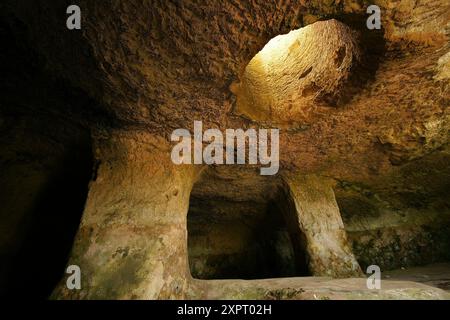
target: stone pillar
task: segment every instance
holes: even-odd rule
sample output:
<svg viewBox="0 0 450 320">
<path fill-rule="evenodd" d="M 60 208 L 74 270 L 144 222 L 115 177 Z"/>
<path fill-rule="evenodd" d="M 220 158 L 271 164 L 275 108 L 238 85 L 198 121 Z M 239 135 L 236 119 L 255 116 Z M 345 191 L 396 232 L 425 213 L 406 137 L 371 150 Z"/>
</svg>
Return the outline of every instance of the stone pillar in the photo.
<svg viewBox="0 0 450 320">
<path fill-rule="evenodd" d="M 52 298 L 61 299 L 157 299 L 184 298 L 187 291 L 187 286 L 190 275 L 188 268 L 186 219 L 189 205 L 189 198 L 195 175 L 193 167 L 173 165 L 170 158 L 170 149 L 166 142 L 143 133 L 119 133 L 97 140 L 95 153 L 99 166 L 91 183 L 87 202 L 78 233 L 71 254 L 69 265 L 78 265 L 81 269 L 81 290 L 67 290 L 66 285 L 67 274 L 53 293 Z"/>
<path fill-rule="evenodd" d="M 338 208 L 330 181 L 326 179 L 310 175 L 312 176 L 290 176 L 286 177 L 286 181 L 290 189 L 291 196 L 294 201 L 297 217 L 297 222 L 300 229 L 304 236 L 304 240 L 308 257 L 308 267 L 313 276 L 349 277 L 358 276 L 362 274 L 360 267 L 354 256 L 346 235 L 343 222 Z"/>
</svg>

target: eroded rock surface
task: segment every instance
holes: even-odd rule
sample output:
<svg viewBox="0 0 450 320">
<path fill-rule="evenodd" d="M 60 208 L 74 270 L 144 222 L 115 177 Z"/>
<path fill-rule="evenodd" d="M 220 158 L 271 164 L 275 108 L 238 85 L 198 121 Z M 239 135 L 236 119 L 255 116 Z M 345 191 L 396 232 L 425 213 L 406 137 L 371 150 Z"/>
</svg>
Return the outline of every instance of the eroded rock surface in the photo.
<svg viewBox="0 0 450 320">
<path fill-rule="evenodd" d="M 101 143 L 95 145 L 96 155 L 100 161 L 95 178 L 91 183 L 89 194 L 80 227 L 74 245 L 69 263 L 80 266 L 84 273 L 83 290 L 73 292 L 67 289 L 64 279 L 53 296 L 60 298 L 89 298 L 130 299 L 134 298 L 149 299 L 182 298 L 186 296 L 186 288 L 189 272 L 187 261 L 186 230 L 186 215 L 188 207 L 190 190 L 195 178 L 195 168 L 183 167 L 176 167 L 167 156 L 167 145 L 160 140 L 144 135 L 130 137 L 127 133 L 116 133 L 109 137 L 100 139 Z"/>
<path fill-rule="evenodd" d="M 75 151 L 87 155 L 93 144 L 94 159 L 79 158 L 92 169 L 80 171 L 80 181 L 92 174 L 88 197 L 69 263 L 82 266 L 84 290 L 73 292 L 66 290 L 64 276 L 53 298 L 150 298 L 233 297 L 358 298 L 443 298 L 442 292 L 422 285 L 388 283 L 386 291 L 371 293 L 358 288 L 364 280 L 284 280 L 203 282 L 190 278 L 187 218 L 190 208 L 200 216 L 196 230 L 203 230 L 207 239 L 225 240 L 232 232 L 218 235 L 212 223 L 226 221 L 234 227 L 236 246 L 227 247 L 243 254 L 247 235 L 275 211 L 288 221 L 285 233 L 292 242 L 294 273 L 307 265 L 313 275 L 352 276 L 372 263 L 388 269 L 449 260 L 449 178 L 450 78 L 449 69 L 450 3 L 445 0 L 409 1 L 372 1 L 382 9 L 382 31 L 366 29 L 366 2 L 358 0 L 332 1 L 219 1 L 214 3 L 193 1 L 77 1 L 83 13 L 82 31 L 72 32 L 65 28 L 66 1 L 2 1 L 0 31 L 6 41 L 2 51 L 1 114 L 3 186 L 7 188 L 2 212 L 0 248 L 5 259 L 11 255 L 12 234 L 21 234 L 20 221 L 31 215 L 36 202 L 42 201 L 46 182 L 54 175 L 65 178 L 64 165 L 78 166 L 63 156 Z M 254 175 L 253 168 L 205 168 L 198 166 L 174 166 L 170 159 L 169 134 L 176 128 L 192 128 L 193 120 L 201 120 L 207 128 L 280 128 L 280 173 L 270 182 Z M 277 72 L 252 72 L 252 60 L 271 38 L 292 32 L 299 37 L 266 66 L 278 65 Z M 215 251 L 228 263 L 225 247 L 196 240 L 191 252 L 201 258 Z M 73 170 L 70 181 L 78 181 L 78 170 Z M 77 204 L 78 216 L 84 203 L 82 198 Z M 35 143 L 21 136 L 35 137 Z M 289 215 L 294 207 L 299 215 Z M 200 267 L 209 272 L 207 263 Z M 210 204 L 215 208 L 207 215 Z"/>
<path fill-rule="evenodd" d="M 294 201 L 297 215 L 297 222 L 305 237 L 305 244 L 309 259 L 309 269 L 313 275 L 318 276 L 348 277 L 361 275 L 361 271 L 359 265 L 354 256 L 346 235 L 343 222 L 333 192 L 329 183 L 325 179 L 312 176 L 304 176 L 300 177 L 290 176 L 286 178 Z"/>
</svg>

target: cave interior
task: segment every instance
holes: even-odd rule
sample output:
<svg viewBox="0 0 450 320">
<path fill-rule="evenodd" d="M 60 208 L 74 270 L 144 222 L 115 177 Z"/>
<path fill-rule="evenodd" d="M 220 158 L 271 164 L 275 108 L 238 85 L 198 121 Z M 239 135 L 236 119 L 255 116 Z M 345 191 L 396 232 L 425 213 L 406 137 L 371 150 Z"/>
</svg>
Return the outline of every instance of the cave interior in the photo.
<svg viewBox="0 0 450 320">
<path fill-rule="evenodd" d="M 191 1 L 143 2 L 132 0 L 113 6 L 100 2 L 78 1 L 83 13 L 82 30 L 65 29 L 67 1 L 5 1 L 0 7 L 1 62 L 0 104 L 0 297 L 25 297 L 47 299 L 339 299 L 450 299 L 450 108 L 450 4 L 445 0 L 416 2 L 404 0 L 397 6 L 379 3 L 383 11 L 382 30 L 368 30 L 363 1 L 351 0 L 339 5 L 322 1 L 283 1 L 284 5 L 262 1 L 226 1 L 220 4 Z M 195 120 L 211 129 L 280 128 L 280 171 L 274 176 L 261 176 L 258 165 L 176 165 L 170 160 L 170 133 L 177 128 L 191 129 Z M 366 269 L 375 264 L 382 270 L 383 288 L 374 292 L 366 287 Z M 68 264 L 81 266 L 83 289 L 70 291 L 66 285 Z"/>
</svg>

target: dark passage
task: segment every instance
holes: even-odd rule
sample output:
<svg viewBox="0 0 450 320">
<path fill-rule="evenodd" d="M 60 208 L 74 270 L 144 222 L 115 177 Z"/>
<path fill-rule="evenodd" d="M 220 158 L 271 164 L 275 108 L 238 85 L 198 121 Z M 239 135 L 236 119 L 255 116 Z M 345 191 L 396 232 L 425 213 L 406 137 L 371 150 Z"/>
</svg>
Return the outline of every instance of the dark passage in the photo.
<svg viewBox="0 0 450 320">
<path fill-rule="evenodd" d="M 9 229 L 2 241 L 0 256 L 2 260 L 0 276 L 0 296 L 6 295 L 10 298 L 47 298 L 63 275 L 65 267 L 82 214 L 87 195 L 89 181 L 92 174 L 92 158 L 90 145 L 76 144 L 87 141 L 74 141 L 72 145 L 65 145 L 66 150 L 59 154 L 50 154 L 45 157 L 41 154 L 31 153 L 20 155 L 20 159 L 8 166 L 8 174 L 2 175 L 2 192 L 3 208 L 1 214 L 4 227 Z"/>
<path fill-rule="evenodd" d="M 83 123 L 71 115 L 73 111 L 93 110 L 85 113 L 88 118 L 96 111 L 96 105 L 79 90 L 59 79 L 51 76 L 44 70 L 40 56 L 36 54 L 27 37 L 27 29 L 20 21 L 8 16 L 0 16 L 0 34 L 4 40 L 4 49 L 0 54 L 2 61 L 8 61 L 1 66 L 0 99 L 0 297 L 15 298 L 48 298 L 58 281 L 62 279 L 65 267 L 82 214 L 92 173 L 93 162 L 90 130 Z M 65 116 L 55 116 L 58 111 Z"/>
<path fill-rule="evenodd" d="M 193 277 L 201 279 L 253 279 L 303 276 L 307 275 L 306 261 L 303 248 L 300 242 L 299 234 L 288 228 L 286 222 L 293 213 L 285 192 L 278 181 L 274 181 L 270 178 L 252 177 L 241 177 L 241 180 L 224 180 L 211 171 L 205 175 L 194 187 L 191 197 L 188 218 L 188 246 L 190 270 Z M 229 187 L 239 185 L 244 188 Z"/>
</svg>

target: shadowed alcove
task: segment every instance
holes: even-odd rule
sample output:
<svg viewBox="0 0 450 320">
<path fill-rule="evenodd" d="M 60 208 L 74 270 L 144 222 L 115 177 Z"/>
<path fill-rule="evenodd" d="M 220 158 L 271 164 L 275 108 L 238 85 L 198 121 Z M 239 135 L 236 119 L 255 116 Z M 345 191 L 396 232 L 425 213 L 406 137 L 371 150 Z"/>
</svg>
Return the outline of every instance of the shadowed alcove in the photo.
<svg viewBox="0 0 450 320">
<path fill-rule="evenodd" d="M 195 184 L 191 194 L 188 217 L 188 246 L 190 270 L 193 277 L 203 279 L 253 279 L 300 276 L 308 275 L 307 270 L 304 249 L 301 243 L 301 235 L 295 231 L 295 217 L 295 209 L 284 184 L 279 179 L 259 176 L 259 170 L 240 169 L 235 166 L 208 169 Z"/>
<path fill-rule="evenodd" d="M 450 68 L 448 0 L 379 2 L 381 30 L 368 29 L 367 1 L 191 1 L 103 1 L 80 1 L 82 30 L 67 30 L 65 15 L 69 2 L 4 0 L 0 12 L 0 34 L 3 40 L 0 92 L 0 297 L 34 298 L 69 299 L 252 299 L 449 299 L 450 198 L 449 91 Z M 191 130 L 195 121 L 201 121 L 204 129 L 256 129 L 279 129 L 279 170 L 275 176 L 263 177 L 257 168 L 247 164 L 202 167 L 199 163 L 179 165 L 171 161 L 172 133 L 177 129 Z M 368 290 L 365 271 L 369 265 L 378 265 L 384 278 L 380 290 Z M 68 288 L 66 266 L 77 265 L 81 271 L 81 290 Z"/>
</svg>

